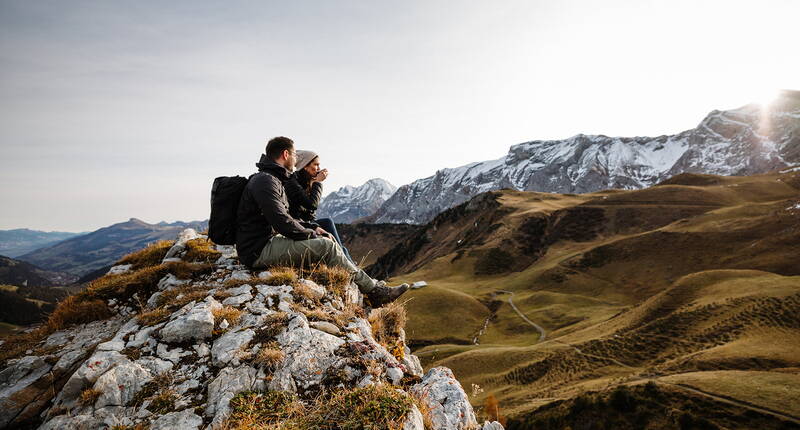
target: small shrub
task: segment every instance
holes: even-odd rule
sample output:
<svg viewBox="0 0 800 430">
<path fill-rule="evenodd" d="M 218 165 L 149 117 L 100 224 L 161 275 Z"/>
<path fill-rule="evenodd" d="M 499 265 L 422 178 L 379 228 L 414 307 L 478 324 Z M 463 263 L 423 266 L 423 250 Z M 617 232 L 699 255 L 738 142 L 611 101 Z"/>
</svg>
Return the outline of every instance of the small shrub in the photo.
<svg viewBox="0 0 800 430">
<path fill-rule="evenodd" d="M 165 307 L 160 307 L 155 309 L 141 313 L 136 317 L 141 324 L 145 326 L 152 326 L 158 324 L 167 320 L 172 312 Z"/>
<path fill-rule="evenodd" d="M 59 303 L 54 311 L 50 315 L 46 323 L 47 329 L 51 333 L 62 329 L 72 325 L 81 324 L 108 318 L 113 314 L 105 302 L 101 300 L 83 300 L 83 297 L 79 295 L 74 295 L 68 297 Z"/>
<path fill-rule="evenodd" d="M 609 403 L 612 407 L 618 411 L 623 412 L 629 412 L 635 410 L 636 406 L 635 400 L 629 391 L 626 386 L 618 386 L 612 393 L 610 398 Z"/>
<path fill-rule="evenodd" d="M 186 243 L 186 250 L 183 258 L 185 261 L 196 262 L 202 262 L 211 263 L 217 260 L 222 254 L 215 249 L 213 242 L 205 238 L 192 239 Z"/>
<path fill-rule="evenodd" d="M 80 395 L 79 401 L 78 401 L 80 405 L 85 407 L 88 406 L 93 405 L 102 394 L 102 392 L 93 388 L 89 388 L 83 390 Z"/>
<path fill-rule="evenodd" d="M 160 265 L 170 248 L 174 245 L 175 241 L 170 241 L 162 240 L 147 246 L 146 248 L 136 251 L 125 256 L 115 264 L 118 265 L 131 264 L 133 270 L 138 270 L 147 267 Z"/>
</svg>

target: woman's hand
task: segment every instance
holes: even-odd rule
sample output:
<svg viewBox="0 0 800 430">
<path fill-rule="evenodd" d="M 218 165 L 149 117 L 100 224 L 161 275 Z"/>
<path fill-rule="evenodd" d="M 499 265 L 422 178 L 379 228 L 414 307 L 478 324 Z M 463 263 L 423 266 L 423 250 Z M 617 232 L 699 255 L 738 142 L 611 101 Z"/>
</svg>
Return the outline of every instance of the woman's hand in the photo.
<svg viewBox="0 0 800 430">
<path fill-rule="evenodd" d="M 328 174 L 328 169 L 322 169 L 322 170 L 318 172 L 314 179 L 315 182 L 322 182 L 327 178 Z"/>
</svg>

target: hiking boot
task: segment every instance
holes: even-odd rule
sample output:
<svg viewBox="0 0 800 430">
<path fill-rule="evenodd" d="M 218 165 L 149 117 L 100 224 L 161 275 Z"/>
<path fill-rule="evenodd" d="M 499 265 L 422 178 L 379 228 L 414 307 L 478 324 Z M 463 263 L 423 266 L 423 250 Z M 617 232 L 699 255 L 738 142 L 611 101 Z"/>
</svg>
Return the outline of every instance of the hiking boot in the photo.
<svg viewBox="0 0 800 430">
<path fill-rule="evenodd" d="M 405 283 L 395 287 L 390 287 L 385 285 L 385 282 L 379 281 L 373 289 L 365 294 L 372 306 L 376 308 L 392 302 L 398 298 L 409 289 L 409 285 Z"/>
</svg>

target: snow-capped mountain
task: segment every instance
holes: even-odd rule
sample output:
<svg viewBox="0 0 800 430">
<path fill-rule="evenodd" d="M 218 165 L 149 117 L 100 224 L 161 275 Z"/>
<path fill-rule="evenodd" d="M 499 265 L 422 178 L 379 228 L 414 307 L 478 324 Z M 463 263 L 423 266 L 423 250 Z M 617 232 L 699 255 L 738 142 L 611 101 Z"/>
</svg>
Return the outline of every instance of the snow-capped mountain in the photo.
<svg viewBox="0 0 800 430">
<path fill-rule="evenodd" d="M 504 158 L 438 170 L 434 175 L 403 186 L 369 218 L 372 223 L 425 223 L 442 211 L 459 204 L 482 192 L 506 188 L 533 191 L 567 193 L 583 193 L 612 188 L 632 189 L 648 187 L 677 174 L 686 172 L 725 175 L 751 175 L 800 164 L 800 91 L 784 91 L 776 101 L 764 107 L 754 104 L 727 111 L 713 111 L 695 128 L 675 135 L 654 137 L 612 137 L 580 134 L 564 140 L 532 141 L 512 146 Z"/>
<path fill-rule="evenodd" d="M 319 218 L 329 217 L 338 223 L 349 223 L 359 218 L 372 214 L 390 197 L 394 194 L 397 188 L 387 181 L 379 178 L 369 180 L 361 186 L 355 187 L 349 185 L 329 194 L 321 202 L 317 212 Z"/>
</svg>

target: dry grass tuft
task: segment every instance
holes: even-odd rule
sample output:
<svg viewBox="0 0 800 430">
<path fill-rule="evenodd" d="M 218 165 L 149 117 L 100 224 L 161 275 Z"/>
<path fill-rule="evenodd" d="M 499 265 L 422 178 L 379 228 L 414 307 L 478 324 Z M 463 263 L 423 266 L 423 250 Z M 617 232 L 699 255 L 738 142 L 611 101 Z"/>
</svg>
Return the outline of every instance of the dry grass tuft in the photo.
<svg viewBox="0 0 800 430">
<path fill-rule="evenodd" d="M 333 321 L 338 327 L 343 328 L 347 326 L 353 319 L 359 318 L 363 318 L 366 316 L 363 308 L 355 304 L 351 303 L 346 305 L 342 311 L 333 315 Z"/>
<path fill-rule="evenodd" d="M 204 299 L 208 296 L 208 288 L 203 286 L 189 285 L 180 286 L 171 290 L 165 291 L 160 294 L 156 300 L 157 306 L 181 307 L 192 301 L 200 301 Z"/>
<path fill-rule="evenodd" d="M 93 405 L 102 394 L 102 392 L 93 388 L 87 388 L 82 391 L 78 401 L 80 405 L 85 407 Z"/>
<path fill-rule="evenodd" d="M 311 405 L 305 406 L 292 394 L 284 392 L 248 392 L 240 393 L 231 400 L 232 412 L 229 419 L 222 428 L 229 430 L 249 430 L 306 429 L 327 430 L 350 429 L 375 429 L 400 430 L 414 403 L 410 396 L 385 385 L 374 385 L 365 387 L 339 391 L 331 396 L 321 396 L 315 399 Z"/>
<path fill-rule="evenodd" d="M 236 279 L 231 279 L 225 282 L 225 288 L 234 288 L 239 287 L 243 285 L 249 285 L 253 286 L 259 283 L 258 279 L 254 277 L 250 277 L 252 278 L 246 280 Z"/>
<path fill-rule="evenodd" d="M 341 267 L 331 267 L 324 265 L 319 265 L 308 271 L 304 271 L 303 276 L 306 278 L 311 280 L 320 285 L 324 286 L 330 291 L 340 296 L 344 296 L 345 287 L 351 282 L 351 274 L 345 269 Z"/>
<path fill-rule="evenodd" d="M 211 264 L 201 263 L 172 262 L 142 269 L 134 272 L 118 275 L 104 276 L 92 282 L 85 292 L 78 294 L 90 298 L 109 299 L 113 298 L 124 301 L 130 300 L 137 292 L 140 298 L 146 298 L 156 292 L 158 281 L 170 272 L 180 279 L 192 279 L 200 275 L 210 273 L 213 267 Z"/>
<path fill-rule="evenodd" d="M 268 269 L 272 276 L 260 282 L 266 285 L 277 286 L 285 285 L 296 286 L 298 279 L 298 275 L 294 268 L 288 267 L 276 267 Z"/>
<path fill-rule="evenodd" d="M 212 242 L 206 238 L 200 238 L 191 240 L 186 243 L 186 251 L 182 258 L 186 261 L 195 262 L 202 262 L 211 263 L 217 260 L 222 254 L 215 249 L 213 242 Z"/>
<path fill-rule="evenodd" d="M 82 300 L 82 296 L 74 295 L 68 297 L 59 303 L 54 311 L 50 314 L 46 323 L 47 329 L 49 333 L 60 330 L 69 326 L 77 324 L 81 324 L 108 318 L 113 314 L 105 302 L 101 300 Z"/>
<path fill-rule="evenodd" d="M 401 332 L 404 328 L 407 321 L 407 314 L 404 304 L 397 302 L 393 302 L 381 308 L 374 309 L 370 312 L 368 320 L 372 327 L 374 337 L 380 343 L 384 345 L 390 345 L 396 343 L 399 339 Z"/>
<path fill-rule="evenodd" d="M 243 312 L 240 310 L 230 306 L 225 306 L 212 311 L 215 322 L 214 334 L 217 335 L 227 331 L 220 328 L 220 324 L 226 319 L 229 325 L 230 326 L 234 326 L 239 320 Z"/>
<path fill-rule="evenodd" d="M 133 270 L 137 270 L 148 267 L 159 265 L 175 242 L 171 241 L 162 240 L 149 245 L 145 248 L 127 255 L 117 262 L 116 265 L 131 264 Z"/>
<path fill-rule="evenodd" d="M 168 308 L 164 307 L 160 307 L 150 311 L 144 312 L 137 315 L 137 320 L 145 326 L 153 326 L 167 320 L 172 312 Z"/>
<path fill-rule="evenodd" d="M 307 300 L 313 303 L 319 303 L 315 293 L 309 286 L 301 282 L 296 282 L 293 288 L 293 295 L 296 299 L 303 300 Z"/>
<path fill-rule="evenodd" d="M 164 388 L 159 391 L 157 395 L 152 398 L 149 405 L 147 407 L 148 410 L 154 413 L 163 415 L 175 411 L 175 403 L 178 397 L 176 392 L 171 389 Z"/>
<path fill-rule="evenodd" d="M 280 348 L 277 342 L 272 342 L 262 345 L 262 348 L 254 358 L 253 363 L 268 369 L 274 369 L 285 359 L 285 353 Z"/>
<path fill-rule="evenodd" d="M 278 312 L 268 315 L 261 327 L 257 331 L 251 343 L 259 343 L 266 344 L 272 342 L 283 330 L 288 325 L 289 315 L 284 312 Z"/>
</svg>

